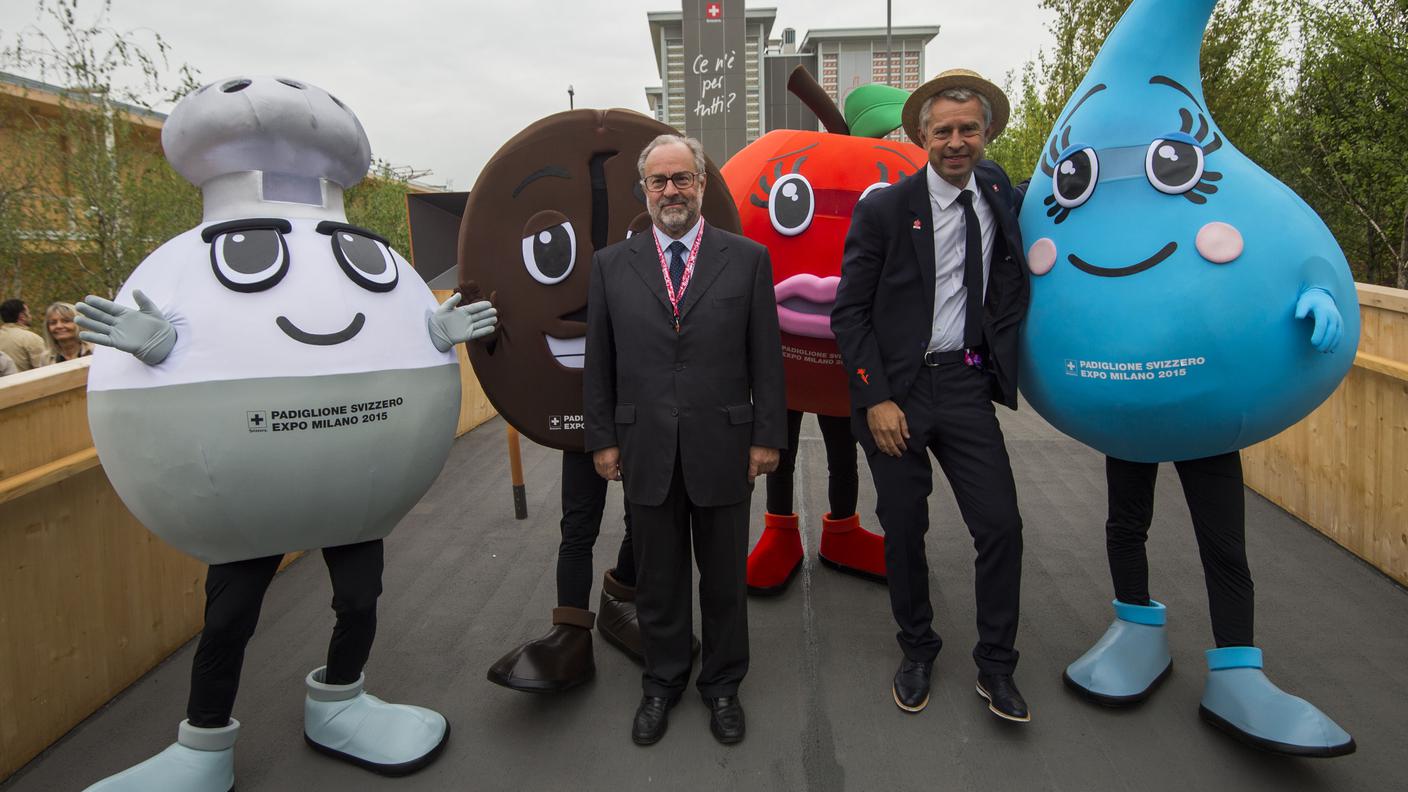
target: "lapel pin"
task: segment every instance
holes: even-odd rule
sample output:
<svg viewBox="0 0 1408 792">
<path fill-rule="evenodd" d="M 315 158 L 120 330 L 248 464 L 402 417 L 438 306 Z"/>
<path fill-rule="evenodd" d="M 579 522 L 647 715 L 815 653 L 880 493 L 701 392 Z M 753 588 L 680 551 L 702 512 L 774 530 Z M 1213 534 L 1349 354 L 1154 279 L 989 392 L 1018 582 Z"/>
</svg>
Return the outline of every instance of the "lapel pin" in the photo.
<svg viewBox="0 0 1408 792">
<path fill-rule="evenodd" d="M 912 226 L 913 230 L 922 230 L 922 224 L 920 219 L 915 219 Z"/>
</svg>

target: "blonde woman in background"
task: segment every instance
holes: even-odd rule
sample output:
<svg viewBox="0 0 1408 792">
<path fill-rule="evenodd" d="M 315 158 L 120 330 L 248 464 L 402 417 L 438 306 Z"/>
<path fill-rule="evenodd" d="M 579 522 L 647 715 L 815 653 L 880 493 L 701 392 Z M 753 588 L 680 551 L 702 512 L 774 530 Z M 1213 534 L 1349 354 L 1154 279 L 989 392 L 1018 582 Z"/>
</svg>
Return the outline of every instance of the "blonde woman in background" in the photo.
<svg viewBox="0 0 1408 792">
<path fill-rule="evenodd" d="M 49 362 L 56 363 L 91 355 L 93 350 L 93 345 L 79 338 L 79 330 L 75 323 L 76 310 L 73 304 L 64 302 L 54 302 L 45 309 L 44 334 L 49 356 Z"/>
</svg>

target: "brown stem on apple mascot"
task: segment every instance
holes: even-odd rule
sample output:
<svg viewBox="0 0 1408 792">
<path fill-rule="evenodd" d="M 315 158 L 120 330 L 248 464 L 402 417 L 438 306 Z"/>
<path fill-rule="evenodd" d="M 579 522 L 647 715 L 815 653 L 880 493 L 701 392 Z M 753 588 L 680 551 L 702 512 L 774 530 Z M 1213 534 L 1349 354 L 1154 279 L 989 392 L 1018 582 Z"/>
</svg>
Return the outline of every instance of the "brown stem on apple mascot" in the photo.
<svg viewBox="0 0 1408 792">
<path fill-rule="evenodd" d="M 827 132 L 837 134 L 850 134 L 850 130 L 841 111 L 832 99 L 804 66 L 799 65 L 790 73 L 787 84 L 787 89 L 806 105 L 818 118 Z"/>
</svg>

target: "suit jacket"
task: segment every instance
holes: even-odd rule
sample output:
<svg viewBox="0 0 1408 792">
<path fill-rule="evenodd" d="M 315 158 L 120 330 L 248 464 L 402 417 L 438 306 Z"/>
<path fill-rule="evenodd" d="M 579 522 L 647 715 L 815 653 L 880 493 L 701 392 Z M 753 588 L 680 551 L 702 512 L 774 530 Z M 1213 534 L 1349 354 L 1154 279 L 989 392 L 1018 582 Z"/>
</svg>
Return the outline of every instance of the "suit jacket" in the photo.
<svg viewBox="0 0 1408 792">
<path fill-rule="evenodd" d="M 787 437 L 781 344 L 770 263 L 765 247 L 745 238 L 705 224 L 692 279 L 681 303 L 681 330 L 677 334 L 652 233 L 641 233 L 595 253 L 590 286 L 584 381 L 585 446 L 589 452 L 619 445 L 625 494 L 628 501 L 652 507 L 663 503 L 670 488 L 677 451 L 690 500 L 698 506 L 720 506 L 741 502 L 752 493 L 747 477 L 749 445 L 784 449 Z"/>
<path fill-rule="evenodd" d="M 847 369 L 856 435 L 869 452 L 875 447 L 863 415 L 866 407 L 891 399 L 901 406 L 921 368 L 932 330 L 935 290 L 935 257 L 932 212 L 925 168 L 890 188 L 878 191 L 856 205 L 845 243 L 841 277 L 830 322 Z M 992 398 L 1014 410 L 1017 406 L 1017 335 L 1030 298 L 1026 263 L 1017 218 L 1018 195 L 998 164 L 983 159 L 974 170 L 978 191 L 990 207 L 998 227 L 994 236 L 983 315 L 983 338 L 988 350 L 986 364 L 992 376 Z"/>
</svg>

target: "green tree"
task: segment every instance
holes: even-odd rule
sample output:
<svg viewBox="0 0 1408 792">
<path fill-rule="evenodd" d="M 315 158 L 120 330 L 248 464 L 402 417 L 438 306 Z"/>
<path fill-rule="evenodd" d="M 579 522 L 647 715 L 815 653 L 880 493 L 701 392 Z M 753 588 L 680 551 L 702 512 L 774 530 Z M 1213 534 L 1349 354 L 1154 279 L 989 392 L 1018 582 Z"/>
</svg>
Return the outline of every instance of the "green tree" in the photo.
<svg viewBox="0 0 1408 792">
<path fill-rule="evenodd" d="M 350 223 L 366 228 L 384 236 L 396 252 L 409 259 L 410 255 L 410 238 L 405 195 L 413 190 L 410 183 L 411 176 L 393 167 L 384 161 L 375 158 L 366 177 L 344 194 L 344 207 Z"/>
<path fill-rule="evenodd" d="M 1038 53 L 1036 59 L 1025 64 L 1019 78 L 1009 72 L 1004 89 L 1013 105 L 1006 131 L 987 149 L 987 156 L 997 161 L 1018 182 L 1035 171 L 1036 162 L 1061 110 L 1084 76 L 1107 35 L 1132 0 L 1041 0 L 1040 8 L 1055 15 L 1054 20 L 1046 26 L 1054 38 L 1054 45 Z"/>
<path fill-rule="evenodd" d="M 173 101 L 196 86 L 194 70 L 185 65 L 177 66 L 174 85 L 167 79 L 169 46 L 156 33 L 114 30 L 110 24 L 110 2 L 102 2 L 89 21 L 80 13 L 79 0 L 40 0 L 35 24 L 21 31 L 0 52 L 0 61 L 7 69 L 26 72 L 60 87 L 56 113 L 33 108 L 16 111 L 3 119 L 25 160 L 23 167 L 0 168 L 0 203 L 13 196 L 13 202 L 0 208 L 15 231 L 13 240 L 0 235 L 6 279 L 36 308 L 54 299 L 73 301 L 90 292 L 112 295 L 141 260 L 167 239 L 200 223 L 199 194 L 166 164 L 153 130 L 160 127 L 161 116 L 151 109 L 156 102 Z"/>
<path fill-rule="evenodd" d="M 1277 143 L 1286 153 L 1279 176 L 1309 202 L 1334 232 L 1360 280 L 1408 289 L 1408 143 L 1408 4 L 1401 0 L 1322 0 L 1302 3 L 1298 8 L 1302 39 L 1295 82 L 1281 116 Z"/>
<path fill-rule="evenodd" d="M 1274 159 L 1275 151 L 1268 143 L 1289 62 L 1281 47 L 1289 34 L 1288 8 L 1291 0 L 1223 0 L 1214 12 L 1205 37 L 1200 58 L 1205 95 L 1224 136 L 1262 165 Z M 990 148 L 988 154 L 1018 179 L 1033 172 L 1041 150 L 1067 100 L 1080 83 L 1111 29 L 1129 6 L 1132 0 L 1042 0 L 1040 7 L 1057 15 L 1049 28 L 1056 42 L 1023 67 L 1020 80 L 1008 75 L 1007 92 L 1016 99 L 1008 128 Z"/>
</svg>

